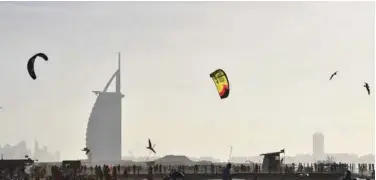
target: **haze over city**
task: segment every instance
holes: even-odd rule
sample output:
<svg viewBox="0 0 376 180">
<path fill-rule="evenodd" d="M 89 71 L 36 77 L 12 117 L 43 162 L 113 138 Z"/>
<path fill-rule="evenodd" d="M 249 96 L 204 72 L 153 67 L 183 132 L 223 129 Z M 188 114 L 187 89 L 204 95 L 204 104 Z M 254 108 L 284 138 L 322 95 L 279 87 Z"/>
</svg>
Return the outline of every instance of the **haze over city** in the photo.
<svg viewBox="0 0 376 180">
<path fill-rule="evenodd" d="M 157 156 L 171 154 L 186 155 L 191 157 L 210 156 L 224 160 L 228 159 L 229 147 L 233 146 L 233 156 L 253 156 L 286 148 L 286 155 L 312 153 L 312 133 L 319 132 L 325 133 L 325 153 L 355 153 L 361 155 L 375 152 L 374 52 L 374 2 L 31 2 L 0 2 L 0 8 L 0 93 L 0 117 L 3 129 L 0 133 L 0 144 L 15 144 L 23 140 L 31 145 L 36 138 L 53 152 L 60 151 L 60 159 L 86 158 L 81 150 L 85 145 L 85 135 L 89 117 L 96 97 L 91 91 L 101 90 L 117 68 L 117 51 L 122 53 L 121 75 L 122 92 L 125 96 L 122 100 L 122 153 L 125 157 L 130 150 L 137 156 L 146 156 L 150 153 L 145 149 L 148 137 L 156 144 Z M 209 74 L 220 67 L 228 74 L 231 89 L 229 97 L 221 100 Z M 26 69 L 27 60 L 37 52 L 45 52 L 50 60 L 36 62 L 37 80 L 31 80 Z M 369 97 L 363 85 L 367 81 L 372 89 Z M 333 81 L 328 80 L 331 73 L 339 71 Z"/>
</svg>

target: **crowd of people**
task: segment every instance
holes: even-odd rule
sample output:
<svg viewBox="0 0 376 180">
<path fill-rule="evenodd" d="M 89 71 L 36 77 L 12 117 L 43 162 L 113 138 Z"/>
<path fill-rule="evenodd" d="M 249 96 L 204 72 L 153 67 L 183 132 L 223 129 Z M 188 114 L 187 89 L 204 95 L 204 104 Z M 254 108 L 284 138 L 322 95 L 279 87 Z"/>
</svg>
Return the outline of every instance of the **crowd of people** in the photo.
<svg viewBox="0 0 376 180">
<path fill-rule="evenodd" d="M 109 165 L 95 166 L 82 165 L 76 166 L 72 166 L 56 165 L 43 167 L 37 164 L 33 169 L 33 173 L 29 174 L 29 177 L 36 179 L 44 178 L 56 180 L 77 179 L 115 180 L 121 177 L 125 177 L 142 174 L 148 174 L 152 175 L 159 174 L 165 175 L 178 174 L 221 174 L 225 176 L 232 173 L 305 173 L 320 173 L 329 172 L 344 173 L 347 171 L 354 171 L 355 166 L 351 164 L 343 164 L 339 163 L 327 164 L 300 164 L 302 163 L 283 165 L 276 171 L 266 171 L 262 168 L 262 164 L 229 164 L 225 165 L 221 164 L 197 165 L 187 166 L 177 166 L 156 164 L 148 167 L 134 164 L 132 165 L 119 165 L 113 166 Z M 0 175 L 5 174 L 11 174 L 11 176 L 1 176 L 4 177 L 15 177 L 20 176 L 20 174 L 24 168 L 18 168 L 22 170 L 14 174 L 14 169 L 9 170 L 0 169 Z M 359 165 L 357 169 L 361 172 L 372 172 L 374 177 L 374 165 Z M 27 176 L 23 172 L 22 176 Z M 22 179 L 28 179 L 26 177 Z"/>
<path fill-rule="evenodd" d="M 117 179 L 118 175 L 117 174 L 118 171 L 120 171 L 120 164 L 119 166 L 111 167 L 107 165 L 103 165 L 102 167 L 100 166 L 96 166 L 92 167 L 82 166 L 79 168 L 75 168 L 60 166 L 52 166 L 51 169 L 51 174 L 50 178 L 54 180 L 77 179 L 99 179 L 104 180 Z"/>
<path fill-rule="evenodd" d="M 89 166 L 83 165 L 76 169 L 53 166 L 51 169 L 51 175 L 55 179 L 65 179 L 71 177 L 92 177 L 96 179 L 103 180 L 116 179 L 121 176 L 126 177 L 130 175 L 145 174 L 168 174 L 174 171 L 178 170 L 184 173 L 193 174 L 191 173 L 200 174 L 222 174 L 227 169 L 231 169 L 232 174 L 233 173 L 305 173 L 326 173 L 330 172 L 337 173 L 344 173 L 349 170 L 350 171 L 354 169 L 354 165 L 337 163 L 329 164 L 303 164 L 300 163 L 296 164 L 283 165 L 277 172 L 268 171 L 266 172 L 262 169 L 262 164 L 255 164 L 249 165 L 249 164 L 223 165 L 216 164 L 204 165 L 182 166 L 176 166 L 156 164 L 148 167 L 134 164 L 132 165 L 120 165 L 112 166 L 108 165 L 96 166 Z M 370 169 L 367 169 L 367 172 L 374 172 L 373 166 L 369 166 Z M 366 171 L 365 166 L 361 166 L 360 171 Z"/>
</svg>

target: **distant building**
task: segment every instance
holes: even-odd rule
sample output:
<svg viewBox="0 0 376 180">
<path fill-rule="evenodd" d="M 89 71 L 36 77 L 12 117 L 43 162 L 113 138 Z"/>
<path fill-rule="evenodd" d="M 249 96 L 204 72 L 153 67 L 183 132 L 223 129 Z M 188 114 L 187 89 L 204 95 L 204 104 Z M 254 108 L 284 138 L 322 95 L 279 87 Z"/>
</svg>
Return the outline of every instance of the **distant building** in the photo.
<svg viewBox="0 0 376 180">
<path fill-rule="evenodd" d="M 28 149 L 25 141 L 22 141 L 12 146 L 8 144 L 7 143 L 4 147 L 0 147 L 0 151 L 1 155 L 4 159 L 20 159 L 25 157 L 25 155 L 31 156 L 30 155 L 30 150 Z"/>
<path fill-rule="evenodd" d="M 38 159 L 39 162 L 52 162 L 59 161 L 59 156 L 55 156 L 58 152 L 54 154 L 48 151 L 47 147 L 45 145 L 43 148 L 39 148 L 39 145 L 37 141 L 35 141 L 34 149 L 33 153 L 27 146 L 26 141 L 22 141 L 18 143 L 12 146 L 12 145 L 7 144 L 3 147 L 0 146 L 0 153 L 3 159 L 23 159 L 27 156 L 33 159 Z"/>
<path fill-rule="evenodd" d="M 325 159 L 324 142 L 324 135 L 322 133 L 318 132 L 317 132 L 313 134 L 313 155 L 316 160 L 321 160 Z"/>
<path fill-rule="evenodd" d="M 123 95 L 120 91 L 120 56 L 119 58 L 119 68 L 113 75 L 109 81 L 106 85 L 103 91 L 93 91 L 97 96 L 97 98 L 90 115 L 89 120 L 87 127 L 86 138 L 86 147 L 91 150 L 88 156 L 89 160 L 93 162 L 108 162 L 121 161 L 122 134 L 121 127 L 121 100 Z M 116 92 L 106 92 L 111 83 L 115 79 L 116 81 Z"/>
<path fill-rule="evenodd" d="M 56 162 L 60 161 L 60 152 L 58 151 L 54 153 L 49 152 L 47 147 L 45 146 L 42 147 L 44 148 L 39 148 L 39 144 L 38 141 L 35 140 L 34 145 L 34 152 L 32 155 L 30 152 L 30 156 L 35 159 L 36 159 L 40 162 Z"/>
</svg>

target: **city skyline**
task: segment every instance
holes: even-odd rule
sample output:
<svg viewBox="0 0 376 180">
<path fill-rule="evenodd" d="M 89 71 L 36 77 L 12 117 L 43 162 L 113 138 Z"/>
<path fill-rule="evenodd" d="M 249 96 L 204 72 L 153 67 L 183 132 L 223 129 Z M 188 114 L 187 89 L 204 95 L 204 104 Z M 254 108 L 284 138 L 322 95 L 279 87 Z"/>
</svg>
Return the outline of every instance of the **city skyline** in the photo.
<svg viewBox="0 0 376 180">
<path fill-rule="evenodd" d="M 54 162 L 65 159 L 60 159 L 60 151 L 53 153 L 49 152 L 47 146 L 43 145 L 43 147 L 39 148 L 39 143 L 36 139 L 33 146 L 27 146 L 27 142 L 23 141 L 13 145 L 6 144 L 4 145 L 0 144 L 0 154 L 2 154 L 4 159 L 22 159 L 26 155 L 41 162 Z M 335 159 L 337 163 L 338 162 L 350 163 L 352 162 L 365 163 L 369 163 L 374 162 L 375 154 L 366 154 L 362 155 L 358 154 L 340 153 L 330 152 L 332 153 L 325 153 L 326 158 L 330 157 Z M 286 158 L 286 162 L 292 163 L 293 162 L 302 162 L 309 163 L 319 160 L 315 158 L 313 152 L 308 154 L 298 154 L 285 156 Z M 246 156 L 233 156 L 230 158 L 231 162 L 239 163 L 243 163 L 249 161 L 256 162 L 260 162 L 264 156 L 256 155 L 248 155 Z M 128 152 L 128 156 L 123 154 L 122 160 L 129 160 L 139 162 L 158 159 L 165 156 L 134 156 L 132 152 Z M 202 156 L 194 157 L 187 155 L 182 155 L 187 157 L 193 161 L 201 161 L 224 162 L 228 160 L 218 158 L 211 156 Z M 30 149 L 34 149 L 33 151 Z"/>
<path fill-rule="evenodd" d="M 16 144 L 13 145 L 7 144 L 4 145 L 0 144 L 0 154 L 2 159 L 24 159 L 26 155 L 27 156 L 40 162 L 53 162 L 60 161 L 60 153 L 61 152 L 57 151 L 53 153 L 49 151 L 48 147 L 44 145 L 43 147 L 39 148 L 39 143 L 36 139 L 33 147 L 31 146 L 27 146 L 27 144 L 25 141 L 21 141 Z"/>
<path fill-rule="evenodd" d="M 315 155 L 315 149 L 312 145 L 312 152 L 306 152 L 302 153 L 302 152 L 295 154 L 289 154 L 286 157 L 288 162 L 295 162 L 290 159 L 296 157 L 297 157 L 299 162 L 306 162 L 310 158 L 315 161 L 320 160 L 324 160 L 328 158 L 328 157 L 337 156 L 341 157 L 342 161 L 340 162 L 347 162 L 342 159 L 347 159 L 343 156 L 348 156 L 347 158 L 354 159 L 355 157 L 360 158 L 371 156 L 375 157 L 374 153 L 361 154 L 342 152 L 325 152 L 324 150 L 320 150 L 324 158 L 317 158 Z M 216 162 L 224 162 L 229 159 L 223 159 L 216 157 L 208 155 L 191 156 L 188 154 L 165 154 L 161 156 L 145 156 L 143 155 L 135 156 L 132 151 L 129 150 L 127 153 L 122 152 L 121 160 L 144 161 L 160 158 L 164 156 L 173 155 L 181 155 L 186 156 L 192 160 L 197 161 L 204 160 Z M 245 155 L 232 156 L 230 157 L 231 161 L 240 162 L 245 158 L 244 162 L 250 159 L 256 162 L 261 161 L 262 157 L 258 154 L 249 154 Z M 16 147 L 20 144 L 25 144 L 21 147 L 27 147 L 22 149 L 28 149 L 28 154 L 36 154 L 38 147 L 38 141 L 34 140 L 34 149 L 33 153 L 30 153 L 32 148 L 26 145 L 25 140 L 13 145 L 6 144 L 3 148 L 7 146 L 10 147 Z M 324 137 L 324 135 L 320 132 L 313 133 L 313 137 L 318 134 Z M 44 145 L 44 150 L 47 152 L 48 147 Z M 24 156 L 23 154 L 14 158 L 21 158 Z M 360 161 L 367 161 L 372 162 L 367 158 Z M 324 139 L 318 143 L 324 143 L 323 146 L 325 146 Z M 54 154 L 58 153 L 59 160 L 60 158 L 60 153 L 59 151 Z M 31 155 L 37 159 L 42 159 L 34 156 L 36 155 Z M 315 144 L 315 138 L 313 138 L 313 144 Z M 2 144 L 0 144 L 0 149 L 2 148 Z M 349 160 L 348 162 L 352 162 L 354 160 Z M 84 157 L 85 160 L 88 157 Z M 307 155 L 310 156 L 312 157 L 307 157 Z M 51 161 L 50 159 L 46 161 Z"/>
<path fill-rule="evenodd" d="M 86 130 L 91 110 L 97 97 L 91 91 L 103 89 L 103 85 L 117 67 L 117 51 L 122 53 L 121 81 L 124 97 L 122 101 L 122 154 L 132 151 L 135 156 L 146 156 L 150 153 L 145 149 L 149 137 L 156 145 L 157 157 L 169 154 L 195 156 L 211 156 L 222 159 L 228 159 L 229 147 L 233 146 L 233 156 L 252 155 L 286 149 L 286 155 L 312 152 L 312 132 L 322 132 L 325 136 L 325 151 L 364 154 L 375 153 L 374 48 L 374 2 L 1 2 L 0 7 L 1 36 L 0 47 L 0 108 L 0 118 L 6 127 L 0 133 L 0 144 L 14 144 L 22 140 L 33 142 L 35 137 L 52 150 L 61 152 L 61 159 L 74 159 L 87 157 L 81 150 L 85 145 Z M 227 99 L 220 99 L 209 74 L 220 67 L 226 72 L 230 85 L 230 93 Z M 36 80 L 31 79 L 26 69 L 27 60 L 38 51 L 48 55 L 49 61 L 35 61 Z M 372 90 L 369 96 L 363 86 L 364 82 L 368 82 Z M 329 76 L 336 71 L 337 75 L 329 82 Z M 114 85 L 110 85 L 109 90 L 114 89 Z"/>
<path fill-rule="evenodd" d="M 0 150 L 0 154 L 4 153 L 1 149 L 4 148 L 19 148 L 14 151 L 11 151 L 15 154 L 10 156 L 8 150 L 3 157 L 5 159 L 15 159 L 24 158 L 24 155 L 28 155 L 33 158 L 37 159 L 41 162 L 54 162 L 57 160 L 61 160 L 59 151 L 55 152 L 54 155 L 50 154 L 49 149 L 46 145 L 43 145 L 43 148 L 39 148 L 37 140 L 34 140 L 34 146 L 27 146 L 28 143 L 25 141 L 21 141 L 13 145 L 7 144 L 0 144 Z M 339 162 L 357 162 L 353 159 L 361 160 L 358 162 L 373 162 L 375 156 L 376 155 L 372 153 L 368 154 L 358 154 L 339 152 L 333 152 L 325 153 L 324 151 L 325 158 L 332 157 L 340 157 L 338 158 L 333 158 Z M 287 162 L 311 162 L 310 159 L 315 161 L 320 160 L 315 157 L 313 149 L 311 153 L 307 153 L 289 154 L 285 157 Z M 155 160 L 164 156 L 140 156 L 135 156 L 132 151 L 128 151 L 128 153 L 122 155 L 122 160 L 131 160 L 137 162 L 142 161 Z M 251 160 L 254 162 L 258 162 L 262 160 L 262 156 L 258 154 L 247 154 L 249 155 L 231 156 L 230 158 L 232 162 L 245 162 Z M 203 161 L 201 160 L 216 162 L 224 162 L 229 159 L 222 159 L 208 155 L 195 156 L 190 156 L 186 154 L 166 154 L 165 156 L 172 155 L 183 155 L 194 161 Z M 293 161 L 294 158 L 299 160 Z M 55 157 L 51 159 L 52 156 L 55 156 Z M 35 149 L 32 152 L 31 149 Z"/>
</svg>

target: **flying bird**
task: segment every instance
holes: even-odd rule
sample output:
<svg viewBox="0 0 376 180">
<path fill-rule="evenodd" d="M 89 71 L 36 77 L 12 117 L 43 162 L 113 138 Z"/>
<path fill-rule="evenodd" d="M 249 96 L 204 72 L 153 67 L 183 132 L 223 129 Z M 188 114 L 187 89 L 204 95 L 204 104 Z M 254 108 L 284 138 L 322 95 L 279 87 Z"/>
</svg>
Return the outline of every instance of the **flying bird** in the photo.
<svg viewBox="0 0 376 180">
<path fill-rule="evenodd" d="M 154 153 L 155 155 L 156 153 L 154 149 L 155 145 L 155 143 L 153 146 L 149 137 L 148 143 L 148 147 L 145 147 Z"/>
<path fill-rule="evenodd" d="M 86 155 L 90 153 L 91 150 L 88 148 L 86 147 L 81 150 L 84 151 Z"/>
<path fill-rule="evenodd" d="M 368 95 L 370 95 L 370 91 L 369 86 L 367 82 L 363 82 L 365 83 L 364 86 L 366 89 L 368 93 Z"/>
<path fill-rule="evenodd" d="M 332 75 L 331 75 L 329 80 L 333 80 L 332 79 L 336 74 L 337 76 L 337 72 L 339 71 L 334 72 Z"/>
</svg>

